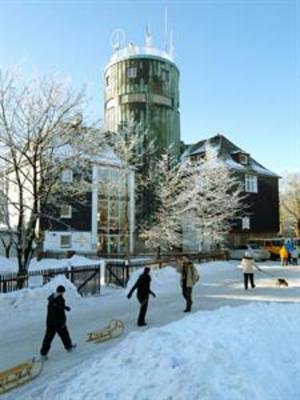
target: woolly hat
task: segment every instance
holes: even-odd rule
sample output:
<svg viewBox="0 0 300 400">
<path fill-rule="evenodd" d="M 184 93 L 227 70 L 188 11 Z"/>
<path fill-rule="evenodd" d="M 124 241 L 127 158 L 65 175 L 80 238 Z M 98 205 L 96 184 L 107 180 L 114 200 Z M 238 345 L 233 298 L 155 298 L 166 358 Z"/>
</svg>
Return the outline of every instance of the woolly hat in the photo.
<svg viewBox="0 0 300 400">
<path fill-rule="evenodd" d="M 64 293 L 66 290 L 64 286 L 62 285 L 60 285 L 56 288 L 56 292 L 59 293 Z"/>
</svg>

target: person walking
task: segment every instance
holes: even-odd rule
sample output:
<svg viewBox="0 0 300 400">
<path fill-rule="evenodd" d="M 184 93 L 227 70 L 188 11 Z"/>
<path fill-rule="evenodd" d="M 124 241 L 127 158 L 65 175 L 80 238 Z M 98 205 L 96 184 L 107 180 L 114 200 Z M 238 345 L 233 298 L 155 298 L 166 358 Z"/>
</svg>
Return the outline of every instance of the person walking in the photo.
<svg viewBox="0 0 300 400">
<path fill-rule="evenodd" d="M 292 257 L 291 255 L 294 248 L 295 247 L 293 242 L 292 240 L 288 240 L 285 245 L 285 247 L 287 251 L 287 263 L 285 264 L 289 265 L 287 264 L 292 264 Z"/>
<path fill-rule="evenodd" d="M 145 319 L 148 307 L 149 297 L 150 293 L 154 297 L 156 297 L 155 293 L 150 289 L 151 281 L 150 272 L 150 268 L 146 267 L 130 291 L 127 296 L 129 300 L 136 289 L 137 291 L 137 298 L 140 304 L 140 308 L 137 323 L 138 326 L 146 326 L 147 324 L 145 321 Z"/>
<path fill-rule="evenodd" d="M 254 282 L 254 267 L 258 270 L 260 270 L 256 264 L 252 256 L 249 252 L 246 252 L 244 256 L 241 261 L 241 266 L 243 271 L 244 277 L 244 286 L 245 290 L 248 290 L 248 282 L 250 282 L 252 288 L 255 288 L 256 286 Z"/>
<path fill-rule="evenodd" d="M 193 286 L 199 281 L 200 277 L 194 265 L 187 256 L 181 256 L 178 260 L 178 266 L 177 270 L 181 275 L 181 282 L 182 294 L 186 302 L 186 307 L 183 312 L 190 312 L 192 308 L 192 292 Z"/>
<path fill-rule="evenodd" d="M 291 253 L 291 260 L 292 264 L 297 266 L 298 264 L 299 251 L 298 250 L 295 246 Z"/>
<path fill-rule="evenodd" d="M 42 360 L 47 360 L 47 355 L 50 349 L 52 341 L 57 333 L 61 339 L 66 350 L 70 352 L 77 346 L 72 343 L 66 324 L 66 316 L 65 311 L 71 311 L 70 307 L 66 306 L 65 303 L 64 294 L 66 290 L 64 286 L 60 285 L 56 288 L 56 292 L 51 294 L 48 298 L 48 305 L 46 327 L 46 331 L 40 352 Z"/>
<path fill-rule="evenodd" d="M 280 249 L 279 253 L 281 262 L 281 266 L 286 266 L 288 263 L 288 252 L 286 246 L 283 244 Z"/>
</svg>

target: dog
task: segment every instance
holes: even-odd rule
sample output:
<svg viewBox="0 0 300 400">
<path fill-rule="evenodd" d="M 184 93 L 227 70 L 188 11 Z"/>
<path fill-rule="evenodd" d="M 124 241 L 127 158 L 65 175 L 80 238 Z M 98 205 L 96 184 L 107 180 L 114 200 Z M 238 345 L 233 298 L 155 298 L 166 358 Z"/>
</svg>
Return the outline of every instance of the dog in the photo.
<svg viewBox="0 0 300 400">
<path fill-rule="evenodd" d="M 288 282 L 286 280 L 282 278 L 278 278 L 276 281 L 276 286 L 279 287 L 283 286 L 288 287 Z"/>
</svg>

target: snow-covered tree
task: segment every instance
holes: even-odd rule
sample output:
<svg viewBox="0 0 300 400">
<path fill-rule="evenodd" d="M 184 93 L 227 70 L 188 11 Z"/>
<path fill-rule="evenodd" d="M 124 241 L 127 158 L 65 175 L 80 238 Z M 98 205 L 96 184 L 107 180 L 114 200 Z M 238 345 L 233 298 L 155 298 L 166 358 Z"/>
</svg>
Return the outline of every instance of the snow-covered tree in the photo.
<svg viewBox="0 0 300 400">
<path fill-rule="evenodd" d="M 294 173 L 289 173 L 284 176 L 281 188 L 280 200 L 281 206 L 281 225 L 283 233 L 295 235 L 300 238 L 300 172 Z"/>
<path fill-rule="evenodd" d="M 14 72 L 0 70 L 0 148 L 1 178 L 3 186 L 7 189 L 2 191 L 9 216 L 12 221 L 10 225 L 13 230 L 20 272 L 26 271 L 35 246 L 41 239 L 39 225 L 41 216 L 46 212 L 49 203 L 56 202 L 58 196 L 69 197 L 87 190 L 88 181 L 86 172 L 89 168 L 91 158 L 98 153 L 102 140 L 99 136 L 99 131 L 95 129 L 84 129 L 82 125 L 82 108 L 85 103 L 84 93 L 75 91 L 63 80 L 56 77 L 36 77 L 27 81 Z M 63 184 L 60 178 L 63 171 L 68 168 L 76 171 L 80 169 L 81 173 L 76 175 L 72 184 Z"/>
<path fill-rule="evenodd" d="M 240 182 L 231 172 L 226 163 L 219 158 L 214 148 L 207 147 L 205 157 L 195 166 L 186 160 L 180 164 L 170 167 L 170 158 L 165 154 L 158 164 L 156 189 L 155 193 L 158 200 L 158 207 L 151 226 L 144 229 L 142 234 L 147 246 L 158 251 L 182 247 L 189 249 L 211 249 L 224 242 L 234 219 L 239 216 L 242 209 L 242 186 Z"/>
<path fill-rule="evenodd" d="M 158 255 L 163 251 L 169 251 L 174 248 L 178 248 L 182 246 L 182 231 L 181 220 L 186 208 L 186 200 L 193 187 L 191 187 L 192 182 L 190 174 L 185 171 L 180 164 L 174 165 L 174 162 L 169 154 L 163 154 L 158 162 L 155 169 L 156 173 L 155 197 L 157 205 L 157 209 L 155 212 L 150 226 L 147 224 L 141 232 L 141 236 L 145 241 L 146 248 L 156 249 Z"/>
<path fill-rule="evenodd" d="M 154 211 L 156 207 L 154 194 L 155 188 L 157 161 L 158 161 L 156 144 L 147 130 L 144 129 L 142 124 L 133 120 L 130 120 L 125 124 L 116 132 L 105 132 L 105 137 L 107 142 L 116 154 L 123 162 L 126 167 L 134 169 L 135 176 L 136 219 L 138 227 L 151 219 Z"/>
<path fill-rule="evenodd" d="M 184 233 L 184 246 L 192 248 L 203 249 L 211 249 L 218 245 L 223 243 L 230 229 L 233 220 L 238 216 L 242 209 L 242 187 L 238 179 L 232 173 L 224 161 L 218 157 L 217 151 L 208 145 L 204 158 L 196 165 L 191 165 L 186 169 L 190 169 L 194 180 L 193 189 L 188 196 L 187 204 L 182 222 Z"/>
</svg>

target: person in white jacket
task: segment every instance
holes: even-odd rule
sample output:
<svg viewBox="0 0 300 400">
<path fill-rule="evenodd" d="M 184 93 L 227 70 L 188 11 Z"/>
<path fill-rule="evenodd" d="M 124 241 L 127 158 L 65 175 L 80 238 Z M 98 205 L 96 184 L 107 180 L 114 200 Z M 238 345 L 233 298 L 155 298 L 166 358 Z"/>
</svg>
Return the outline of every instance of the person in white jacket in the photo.
<svg viewBox="0 0 300 400">
<path fill-rule="evenodd" d="M 250 280 L 251 287 L 255 289 L 256 286 L 254 282 L 254 269 L 258 269 L 258 268 L 255 263 L 253 258 L 249 252 L 246 252 L 244 256 L 241 261 L 241 266 L 243 271 L 244 277 L 244 287 L 246 291 L 248 288 L 248 283 Z"/>
</svg>

